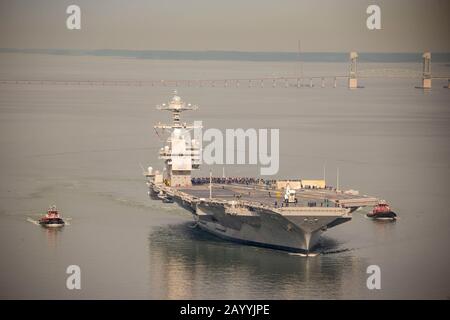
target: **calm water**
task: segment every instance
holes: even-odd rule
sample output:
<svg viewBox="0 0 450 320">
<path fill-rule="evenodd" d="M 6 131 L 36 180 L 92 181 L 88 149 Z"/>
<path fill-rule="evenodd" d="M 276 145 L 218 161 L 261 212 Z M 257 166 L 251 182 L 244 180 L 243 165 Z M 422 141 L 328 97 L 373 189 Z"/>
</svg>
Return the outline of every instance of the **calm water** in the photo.
<svg viewBox="0 0 450 320">
<path fill-rule="evenodd" d="M 280 128 L 280 177 L 321 178 L 325 164 L 328 183 L 335 184 L 336 168 L 340 169 L 340 186 L 387 199 L 401 217 L 396 223 L 381 223 L 366 219 L 362 212 L 356 212 L 352 221 L 328 231 L 322 239 L 320 256 L 307 258 L 273 250 L 238 245 L 222 241 L 193 228 L 190 214 L 177 206 L 149 200 L 139 164 L 161 166 L 156 154 L 162 143 L 153 132 L 152 124 L 169 119 L 167 114 L 154 110 L 154 104 L 165 102 L 171 93 L 171 88 L 80 86 L 0 85 L 0 298 L 107 298 L 168 299 L 175 298 L 323 299 L 356 298 L 450 298 L 450 212 L 449 208 L 450 156 L 450 90 L 441 89 L 444 84 L 436 82 L 429 94 L 413 88 L 418 83 L 412 79 L 382 80 L 363 80 L 364 90 L 348 91 L 341 82 L 339 88 L 247 88 L 180 88 L 179 93 L 185 100 L 201 105 L 198 111 L 185 115 L 186 121 L 203 120 L 204 127 L 225 128 Z M 156 61 L 119 58 L 4 54 L 0 55 L 0 79 L 166 79 L 247 77 L 295 74 L 297 65 L 285 62 Z M 38 217 L 53 202 L 71 222 L 62 230 L 46 230 L 27 221 Z M 304 72 L 309 75 L 346 73 L 346 63 L 305 63 Z M 82 290 L 66 290 L 66 267 L 72 264 L 80 265 L 82 274 Z M 373 264 L 380 265 L 382 274 L 382 290 L 369 291 L 366 287 L 366 268 Z M 387 68 L 417 72 L 420 64 L 361 64 L 362 69 Z M 226 166 L 228 175 L 257 175 L 258 169 L 251 166 Z M 450 74 L 449 65 L 433 65 L 433 71 Z M 216 175 L 222 174 L 222 167 L 212 167 Z M 206 174 L 208 167 L 198 174 Z"/>
</svg>

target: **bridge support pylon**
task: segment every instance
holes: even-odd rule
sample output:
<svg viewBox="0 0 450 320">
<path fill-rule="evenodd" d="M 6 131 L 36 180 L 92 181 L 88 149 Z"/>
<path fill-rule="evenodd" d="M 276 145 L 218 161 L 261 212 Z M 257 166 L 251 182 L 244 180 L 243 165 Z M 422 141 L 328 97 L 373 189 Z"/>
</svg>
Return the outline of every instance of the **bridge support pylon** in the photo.
<svg viewBox="0 0 450 320">
<path fill-rule="evenodd" d="M 350 68 L 349 73 L 348 88 L 353 89 L 359 88 L 358 87 L 357 68 L 357 62 L 358 56 L 357 52 L 350 52 Z"/>
<path fill-rule="evenodd" d="M 430 89 L 432 88 L 432 84 L 431 63 L 431 53 L 427 51 L 422 56 L 422 81 L 421 86 L 416 87 L 416 88 L 423 89 Z"/>
<path fill-rule="evenodd" d="M 431 70 L 431 53 L 429 52 L 425 52 L 422 57 L 423 59 L 423 70 L 422 83 L 422 87 L 425 89 L 431 89 L 432 85 Z"/>
</svg>

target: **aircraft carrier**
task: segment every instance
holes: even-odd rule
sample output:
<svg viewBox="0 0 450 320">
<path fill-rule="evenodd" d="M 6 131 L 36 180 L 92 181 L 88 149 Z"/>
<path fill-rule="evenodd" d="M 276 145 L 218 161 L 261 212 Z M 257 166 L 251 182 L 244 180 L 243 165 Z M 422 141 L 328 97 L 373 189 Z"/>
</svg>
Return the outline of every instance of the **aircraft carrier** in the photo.
<svg viewBox="0 0 450 320">
<path fill-rule="evenodd" d="M 190 138 L 190 131 L 195 129 L 195 125 L 189 125 L 180 121 L 180 113 L 187 110 L 196 110 L 197 106 L 185 103 L 175 92 L 169 102 L 157 106 L 157 110 L 166 110 L 172 113 L 173 122 L 169 124 L 158 123 L 154 128 L 158 135 L 168 133 L 167 144 L 160 149 L 159 156 L 165 163 L 161 172 L 149 167 L 144 173 L 147 179 L 148 193 L 151 198 L 166 203 L 175 202 L 192 213 L 196 226 L 221 238 L 246 244 L 308 254 L 314 253 L 322 233 L 328 229 L 351 220 L 351 213 L 360 207 L 377 205 L 379 199 L 350 191 L 345 192 L 326 185 L 325 180 L 269 180 L 260 178 L 236 177 L 192 177 L 191 173 L 200 167 L 201 151 L 200 142 Z"/>
</svg>

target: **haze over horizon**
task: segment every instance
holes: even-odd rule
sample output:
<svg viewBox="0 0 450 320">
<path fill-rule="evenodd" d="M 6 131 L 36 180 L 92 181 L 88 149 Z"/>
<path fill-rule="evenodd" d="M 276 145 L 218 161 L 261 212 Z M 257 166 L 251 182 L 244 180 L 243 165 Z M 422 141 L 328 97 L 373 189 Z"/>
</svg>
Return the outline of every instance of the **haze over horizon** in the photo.
<svg viewBox="0 0 450 320">
<path fill-rule="evenodd" d="M 428 50 L 435 52 L 450 52 L 450 43 L 448 36 L 450 29 L 450 2 L 443 0 L 358 1 L 354 0 L 333 1 L 283 0 L 279 1 L 261 0 L 236 1 L 230 0 L 226 2 L 202 0 L 136 0 L 125 2 L 118 0 L 99 0 L 94 2 L 86 0 L 67 1 L 41 0 L 37 1 L 17 0 L 1 0 L 0 5 L 0 48 L 98 50 L 106 49 L 123 50 L 217 51 L 270 52 L 296 52 L 299 38 L 303 52 L 346 52 L 354 50 L 361 52 L 421 52 Z M 382 30 L 368 30 L 366 26 L 366 8 L 372 3 L 381 7 Z M 68 30 L 65 23 L 67 18 L 66 9 L 72 3 L 81 7 L 81 30 Z"/>
</svg>

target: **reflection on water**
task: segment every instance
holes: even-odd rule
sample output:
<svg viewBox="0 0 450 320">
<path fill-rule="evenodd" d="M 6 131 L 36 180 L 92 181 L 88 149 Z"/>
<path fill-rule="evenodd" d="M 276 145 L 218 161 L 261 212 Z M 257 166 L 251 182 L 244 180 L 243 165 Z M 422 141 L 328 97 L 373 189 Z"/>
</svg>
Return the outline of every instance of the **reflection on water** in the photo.
<svg viewBox="0 0 450 320">
<path fill-rule="evenodd" d="M 161 298 L 175 299 L 224 298 L 279 298 L 288 299 L 317 298 L 339 298 L 347 286 L 346 282 L 353 281 L 361 274 L 360 282 L 364 285 L 365 262 L 348 253 L 331 254 L 308 258 L 280 251 L 236 244 L 219 239 L 196 228 L 192 229 L 190 223 L 156 228 L 149 236 L 150 264 L 150 284 L 153 290 L 157 291 Z M 322 249 L 331 252 L 338 246 L 332 239 L 324 238 L 322 242 Z"/>
<path fill-rule="evenodd" d="M 45 235 L 47 240 L 48 246 L 52 248 L 56 248 L 58 244 L 58 239 L 60 235 L 63 231 L 64 227 L 58 228 L 50 228 L 40 227 Z"/>
<path fill-rule="evenodd" d="M 371 221 L 367 221 L 373 224 L 373 231 L 377 241 L 382 241 L 388 244 L 391 240 L 395 242 L 395 237 L 396 233 L 395 232 L 397 225 L 397 220 L 386 220 L 368 219 Z"/>
</svg>

